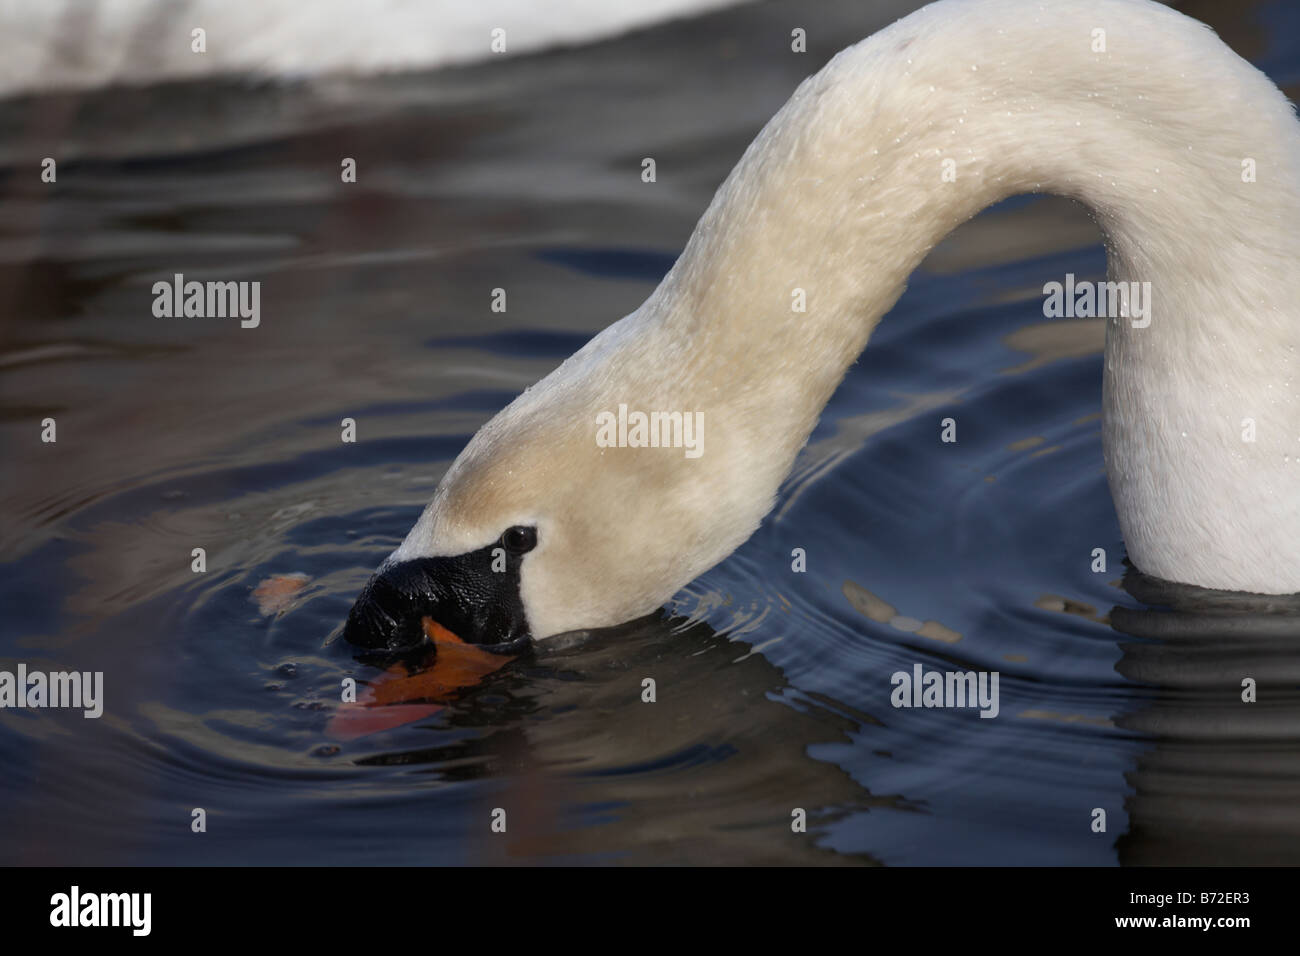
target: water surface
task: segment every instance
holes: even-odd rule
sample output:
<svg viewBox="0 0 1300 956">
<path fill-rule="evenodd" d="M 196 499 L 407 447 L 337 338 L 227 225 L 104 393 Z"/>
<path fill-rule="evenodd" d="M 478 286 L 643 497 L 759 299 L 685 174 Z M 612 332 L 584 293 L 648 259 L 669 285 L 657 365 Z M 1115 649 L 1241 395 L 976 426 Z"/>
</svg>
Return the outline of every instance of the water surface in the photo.
<svg viewBox="0 0 1300 956">
<path fill-rule="evenodd" d="M 893 16 L 849 3 L 752 5 L 586 47 L 445 71 L 315 84 L 212 80 L 0 102 L 0 622 L 0 666 L 104 671 L 106 714 L 5 712 L 0 720 L 0 863 L 706 863 L 1055 864 L 1300 862 L 1300 670 L 1286 617 L 1256 605 L 1224 612 L 1203 594 L 1122 578 L 1124 550 L 1103 474 L 1100 439 L 1101 323 L 1043 319 L 1041 287 L 1067 273 L 1101 279 L 1105 253 L 1085 211 L 1059 199 L 1018 197 L 965 226 L 932 254 L 833 399 L 771 518 L 735 555 L 684 590 L 656 617 L 518 658 L 433 717 L 342 743 L 325 734 L 345 677 L 374 681 L 380 672 L 338 639 L 341 622 L 367 576 L 407 532 L 451 460 L 484 421 L 608 323 L 637 307 L 671 265 L 720 180 L 804 75 Z M 153 317 L 150 286 L 173 275 L 262 281 L 262 323 Z M 1300 25 L 1285 4 L 1262 2 L 1213 25 L 1295 97 L 1300 79 Z M 1000 713 L 892 708 L 890 674 L 922 667 L 1000 671 Z M 310 583 L 267 614 L 252 595 L 266 577 L 294 573 Z M 809 28 L 809 54 L 789 54 L 790 23 Z M 60 157 L 57 185 L 37 182 L 43 156 Z M 959 443 L 937 442 L 939 420 L 958 419 Z M 357 159 L 358 183 L 339 183 L 341 158 Z M 1259 703 L 1241 704 L 1240 680 L 1258 680 Z M 657 158 L 658 183 L 640 182 L 640 159 Z M 509 809 L 508 834 L 489 832 L 495 807 Z M 57 444 L 38 441 L 44 417 L 57 418 Z M 809 833 L 791 833 L 792 809 L 808 811 Z M 208 833 L 189 831 L 194 807 L 208 811 Z M 641 703 L 642 678 L 657 680 L 657 703 Z M 356 420 L 357 442 L 340 441 L 342 418 Z M 508 311 L 490 311 L 496 287 L 508 289 Z M 194 547 L 206 549 L 207 573 L 190 570 Z M 791 571 L 792 549 L 807 551 L 807 573 Z M 1107 811 L 1107 831 L 1092 832 L 1094 809 Z"/>
</svg>

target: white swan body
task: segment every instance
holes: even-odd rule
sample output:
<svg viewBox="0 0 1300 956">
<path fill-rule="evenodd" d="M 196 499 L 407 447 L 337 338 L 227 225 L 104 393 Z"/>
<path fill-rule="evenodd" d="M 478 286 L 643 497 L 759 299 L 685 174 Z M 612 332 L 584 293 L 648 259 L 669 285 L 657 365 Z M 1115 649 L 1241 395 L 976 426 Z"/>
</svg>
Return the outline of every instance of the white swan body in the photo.
<svg viewBox="0 0 1300 956">
<path fill-rule="evenodd" d="M 1148 575 L 1206 587 L 1272 593 L 1300 592 L 1300 124 L 1279 89 L 1199 23 L 1147 0 L 943 0 L 846 49 L 804 84 L 754 141 L 713 200 L 671 272 L 640 309 L 609 328 L 485 425 L 450 468 L 435 497 L 388 564 L 485 548 L 510 525 L 536 525 L 539 543 L 523 560 L 519 590 L 533 638 L 615 624 L 651 611 L 742 543 L 759 525 L 833 391 L 919 262 L 951 229 L 1003 197 L 1026 192 L 1052 192 L 1085 202 L 1105 233 L 1111 279 L 1151 283 L 1151 322 L 1144 329 L 1121 317 L 1108 323 L 1103 394 L 1105 458 L 1128 555 Z M 628 408 L 703 412 L 708 438 L 698 459 L 677 449 L 601 448 L 595 440 L 598 414 Z M 791 312 L 795 288 L 806 290 L 806 313 Z M 1242 440 L 1249 419 L 1256 440 Z"/>
<path fill-rule="evenodd" d="M 0 97 L 39 92 L 227 76 L 275 78 L 340 77 L 432 68 L 525 53 L 609 37 L 665 20 L 704 13 L 740 0 L 546 0 L 494 0 L 487 4 L 459 0 L 319 0 L 304 4 L 301 0 L 94 0 L 0 0 Z M 192 29 L 206 30 L 204 53 L 194 53 Z"/>
</svg>

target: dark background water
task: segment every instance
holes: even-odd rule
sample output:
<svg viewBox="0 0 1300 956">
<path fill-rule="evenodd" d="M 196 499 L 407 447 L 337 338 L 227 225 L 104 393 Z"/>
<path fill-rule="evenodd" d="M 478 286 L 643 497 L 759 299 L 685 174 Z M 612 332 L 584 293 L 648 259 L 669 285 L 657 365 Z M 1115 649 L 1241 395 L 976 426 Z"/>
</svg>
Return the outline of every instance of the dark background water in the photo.
<svg viewBox="0 0 1300 956">
<path fill-rule="evenodd" d="M 1121 589 L 1123 547 L 1105 482 L 1100 445 L 1101 323 L 1042 318 L 1043 282 L 1104 274 L 1100 237 L 1082 209 L 1052 198 L 1010 200 L 962 228 L 932 254 L 834 398 L 771 518 L 734 556 L 680 593 L 659 618 L 515 660 L 434 717 L 341 744 L 324 734 L 343 678 L 378 676 L 337 638 L 341 622 L 367 575 L 407 532 L 447 465 L 482 422 L 604 326 L 638 306 L 671 264 L 722 177 L 805 74 L 907 8 L 846 3 L 751 5 L 593 45 L 469 67 L 365 80 L 271 83 L 221 79 L 0 102 L 0 666 L 104 671 L 106 714 L 0 711 L 0 863 L 278 863 L 729 862 L 1054 864 L 1300 862 L 1300 669 L 1289 624 L 1254 607 L 1222 617 L 1197 593 Z M 1290 3 L 1183 4 L 1296 98 L 1300 90 L 1300 15 Z M 1001 715 L 890 707 L 890 674 L 914 666 L 1001 672 Z M 262 281 L 262 321 L 154 318 L 150 285 L 173 275 Z M 267 576 L 297 572 L 311 580 L 279 613 L 262 613 L 251 592 Z M 957 445 L 935 442 L 939 418 L 959 419 Z M 1260 703 L 1240 703 L 1240 677 L 1259 680 Z M 39 183 L 39 160 L 58 157 L 58 184 Z M 789 52 L 791 26 L 808 29 L 809 53 Z M 790 832 L 793 807 L 810 812 L 809 834 Z M 339 161 L 356 157 L 359 182 L 340 183 Z M 640 182 L 641 157 L 657 158 L 658 183 Z M 494 807 L 509 810 L 508 834 L 489 832 Z M 58 443 L 39 442 L 43 417 L 57 418 Z M 508 288 L 508 313 L 489 310 L 494 287 Z M 190 833 L 192 808 L 208 811 L 208 833 Z M 807 549 L 808 573 L 790 572 L 793 547 Z M 640 702 L 644 676 L 657 679 L 658 703 Z M 358 442 L 340 442 L 342 418 L 357 420 Z M 207 549 L 207 573 L 190 571 L 193 547 Z M 1096 547 L 1108 552 L 1107 574 L 1089 568 Z M 1107 832 L 1091 831 L 1093 808 L 1107 810 Z"/>
</svg>

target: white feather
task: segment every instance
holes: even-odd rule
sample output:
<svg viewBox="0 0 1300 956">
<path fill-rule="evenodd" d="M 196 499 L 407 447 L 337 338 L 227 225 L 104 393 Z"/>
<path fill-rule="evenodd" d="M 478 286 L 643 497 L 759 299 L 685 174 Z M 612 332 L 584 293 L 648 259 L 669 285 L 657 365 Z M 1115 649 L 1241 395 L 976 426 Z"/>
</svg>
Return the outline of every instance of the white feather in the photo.
<svg viewBox="0 0 1300 956">
<path fill-rule="evenodd" d="M 740 0 L 520 0 L 137 0 L 0 0 L 0 97 L 25 92 L 154 82 L 236 74 L 270 77 L 307 77 L 415 70 L 470 63 L 501 55 L 516 55 L 613 36 L 663 20 L 699 14 Z M 198 27 L 206 31 L 206 52 L 193 52 L 191 32 Z M 493 30 L 504 30 L 504 47 L 491 48 Z"/>
<path fill-rule="evenodd" d="M 1105 457 L 1129 556 L 1148 575 L 1206 587 L 1271 593 L 1300 592 L 1300 130 L 1291 106 L 1271 82 L 1198 22 L 1147 0 L 945 0 L 927 7 L 841 53 L 801 87 L 754 141 L 707 209 L 676 266 L 639 310 L 611 327 L 483 427 L 453 465 L 429 507 L 393 557 L 458 553 L 490 544 L 509 524 L 537 523 L 541 544 L 523 563 L 522 592 L 534 637 L 617 623 L 650 611 L 732 551 L 756 529 L 833 391 L 926 253 L 954 227 L 1005 196 L 1041 190 L 1087 203 L 1105 233 L 1112 279 L 1151 282 L 1154 301 L 1149 328 L 1114 319 L 1108 327 L 1103 393 Z M 679 449 L 598 448 L 594 417 L 623 403 L 635 409 L 702 411 L 707 425 L 704 455 L 688 460 Z M 807 313 L 791 312 L 791 292 L 806 289 Z M 1258 181 L 1242 182 L 1242 159 L 1254 160 Z M 955 182 L 940 177 L 945 158 L 955 159 Z M 1242 441 L 1244 419 L 1255 421 L 1256 442 Z M 1093 52 L 1097 29 L 1105 30 L 1106 53 Z"/>
</svg>

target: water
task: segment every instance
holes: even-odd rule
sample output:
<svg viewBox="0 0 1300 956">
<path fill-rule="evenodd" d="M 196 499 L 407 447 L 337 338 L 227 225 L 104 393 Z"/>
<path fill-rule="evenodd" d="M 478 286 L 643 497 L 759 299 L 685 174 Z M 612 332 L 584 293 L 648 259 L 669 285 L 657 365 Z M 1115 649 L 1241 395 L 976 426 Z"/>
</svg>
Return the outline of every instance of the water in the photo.
<svg viewBox="0 0 1300 956">
<path fill-rule="evenodd" d="M 0 496 L 0 666 L 104 671 L 105 716 L 7 710 L 0 721 L 0 863 L 363 863 L 698 862 L 1062 864 L 1300 862 L 1300 674 L 1285 606 L 1220 609 L 1204 595 L 1130 577 L 1100 458 L 1100 326 L 1042 318 L 1041 286 L 1067 272 L 1099 279 L 1105 258 L 1087 215 L 1062 200 L 1019 198 L 988 212 L 936 249 L 834 398 L 773 515 L 746 545 L 649 619 L 518 657 L 430 717 L 348 741 L 327 734 L 344 677 L 373 682 L 382 672 L 337 639 L 344 616 L 370 572 L 407 532 L 452 458 L 484 420 L 601 328 L 637 306 L 667 270 L 722 177 L 802 76 L 894 15 L 838 2 L 810 14 L 789 3 L 743 7 L 590 47 L 448 71 L 307 85 L 208 80 L 128 91 L 37 97 L 0 104 Z M 262 281 L 262 321 L 154 318 L 150 285 L 173 275 Z M 891 707 L 891 673 L 923 668 L 999 670 L 1000 713 Z M 1264 2 L 1213 26 L 1296 97 L 1300 68 L 1296 13 Z M 265 614 L 252 594 L 266 578 L 293 573 L 309 582 Z M 809 28 L 809 55 L 787 53 L 790 23 Z M 36 181 L 43 156 L 59 157 L 57 185 Z M 959 420 L 958 444 L 934 441 L 945 416 Z M 640 158 L 657 158 L 659 183 L 640 183 Z M 359 182 L 339 183 L 341 158 L 357 158 Z M 508 287 L 508 313 L 490 311 L 491 289 Z M 1241 703 L 1241 678 L 1257 679 L 1259 703 Z M 39 442 L 44 417 L 57 419 L 58 443 Z M 508 834 L 489 832 L 496 807 L 508 809 Z M 792 809 L 807 810 L 809 833 L 791 833 Z M 192 809 L 207 810 L 208 833 L 191 833 Z M 807 573 L 791 572 L 791 549 L 806 549 Z M 339 440 L 345 417 L 356 419 L 357 443 Z M 657 702 L 641 702 L 643 678 L 656 679 Z M 195 547 L 206 549 L 207 573 L 190 570 Z M 1093 549 L 1105 549 L 1107 572 L 1092 572 Z"/>
</svg>

